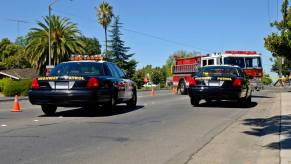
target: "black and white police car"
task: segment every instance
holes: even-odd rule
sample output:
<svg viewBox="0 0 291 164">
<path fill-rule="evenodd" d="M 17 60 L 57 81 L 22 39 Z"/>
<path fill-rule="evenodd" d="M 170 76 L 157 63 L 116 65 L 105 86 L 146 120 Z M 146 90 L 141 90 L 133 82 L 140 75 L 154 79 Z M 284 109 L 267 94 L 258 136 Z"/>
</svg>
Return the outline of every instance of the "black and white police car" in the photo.
<svg viewBox="0 0 291 164">
<path fill-rule="evenodd" d="M 88 60 L 63 62 L 55 66 L 52 70 L 49 76 L 44 77 L 40 77 L 33 79 L 31 87 L 29 91 L 29 99 L 32 105 L 41 105 L 43 112 L 47 115 L 53 115 L 56 111 L 58 107 L 95 107 L 101 105 L 107 110 L 114 110 L 117 103 L 126 103 L 128 107 L 135 107 L 137 102 L 136 84 L 132 80 L 128 79 L 125 73 L 116 65 L 110 62 L 102 61 L 102 58 L 101 61 Z"/>
<path fill-rule="evenodd" d="M 250 84 L 248 78 L 240 67 L 236 66 L 224 65 L 218 66 L 206 66 L 201 68 L 197 75 L 193 77 L 189 83 L 189 87 L 188 91 L 190 98 L 192 106 L 198 106 L 201 99 L 205 99 L 207 103 L 214 100 L 237 100 L 244 104 L 249 104 L 251 101 L 251 89 Z"/>
</svg>

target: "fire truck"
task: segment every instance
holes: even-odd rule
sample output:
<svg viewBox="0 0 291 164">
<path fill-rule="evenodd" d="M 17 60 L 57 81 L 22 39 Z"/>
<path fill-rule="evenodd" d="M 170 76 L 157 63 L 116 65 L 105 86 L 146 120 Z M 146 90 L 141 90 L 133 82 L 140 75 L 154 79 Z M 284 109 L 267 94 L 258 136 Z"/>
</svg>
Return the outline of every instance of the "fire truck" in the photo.
<svg viewBox="0 0 291 164">
<path fill-rule="evenodd" d="M 230 50 L 232 51 L 226 51 L 222 53 L 216 53 L 209 55 L 206 57 L 202 57 L 200 66 L 215 65 L 235 65 L 239 66 L 244 70 L 245 74 L 249 77 L 252 88 L 252 90 L 256 90 L 258 91 L 262 89 L 263 89 L 262 79 L 263 75 L 263 71 L 261 59 L 261 54 L 255 51 L 236 51 Z"/>
<path fill-rule="evenodd" d="M 187 87 L 188 89 L 190 79 L 197 73 L 200 67 L 212 65 L 235 65 L 239 66 L 244 70 L 245 74 L 249 77 L 252 88 L 252 90 L 259 90 L 263 89 L 262 81 L 263 71 L 261 59 L 261 54 L 254 51 L 236 51 L 230 50 L 232 51 L 226 51 L 222 53 L 216 53 L 210 54 L 203 56 L 188 57 L 184 58 L 180 57 L 175 57 L 176 65 L 172 67 L 173 79 L 173 87 L 177 89 L 178 93 L 183 94 L 187 94 Z"/>
<path fill-rule="evenodd" d="M 175 57 L 175 61 L 176 61 L 175 65 L 172 67 L 173 79 L 173 88 L 176 88 L 179 94 L 187 94 L 187 89 L 189 85 L 189 82 L 193 76 L 197 73 L 198 69 L 200 66 L 201 58 L 204 56 L 197 56 L 193 57 Z"/>
</svg>

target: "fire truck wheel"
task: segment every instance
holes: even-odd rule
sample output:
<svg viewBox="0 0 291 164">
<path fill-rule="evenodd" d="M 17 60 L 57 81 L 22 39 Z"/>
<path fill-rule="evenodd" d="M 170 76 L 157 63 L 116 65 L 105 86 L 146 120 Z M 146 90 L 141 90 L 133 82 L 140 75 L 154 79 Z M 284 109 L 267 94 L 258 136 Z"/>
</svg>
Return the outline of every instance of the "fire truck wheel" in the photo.
<svg viewBox="0 0 291 164">
<path fill-rule="evenodd" d="M 184 81 L 181 81 L 179 84 L 179 91 L 181 95 L 183 95 L 187 94 L 187 90 L 186 85 Z"/>
<path fill-rule="evenodd" d="M 199 106 L 200 99 L 196 97 L 191 97 L 190 102 L 191 100 L 191 105 L 195 106 Z"/>
</svg>

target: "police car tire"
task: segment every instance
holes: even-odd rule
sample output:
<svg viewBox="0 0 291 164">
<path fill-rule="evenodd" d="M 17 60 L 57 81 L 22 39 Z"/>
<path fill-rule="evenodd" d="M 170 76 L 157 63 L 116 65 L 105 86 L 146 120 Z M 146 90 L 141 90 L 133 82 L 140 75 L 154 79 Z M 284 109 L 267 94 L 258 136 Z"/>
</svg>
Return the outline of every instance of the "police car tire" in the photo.
<svg viewBox="0 0 291 164">
<path fill-rule="evenodd" d="M 239 99 L 239 101 L 241 104 L 241 105 L 245 106 L 249 106 L 251 104 L 252 98 L 251 100 L 251 95 L 248 97 L 246 97 Z"/>
<path fill-rule="evenodd" d="M 181 81 L 179 84 L 179 91 L 181 95 L 183 95 L 187 94 L 187 90 L 186 85 L 184 81 Z"/>
<path fill-rule="evenodd" d="M 137 95 L 136 91 L 133 91 L 133 95 L 132 99 L 131 99 L 126 103 L 128 107 L 132 107 L 130 108 L 136 107 L 137 101 Z"/>
<path fill-rule="evenodd" d="M 212 99 L 205 99 L 206 103 L 212 103 Z"/>
<path fill-rule="evenodd" d="M 109 112 L 113 112 L 115 109 L 117 104 L 116 100 L 116 96 L 114 95 L 112 95 L 110 101 L 105 104 L 104 105 L 105 110 L 109 110 Z"/>
<path fill-rule="evenodd" d="M 57 106 L 51 105 L 41 105 L 42 110 L 45 114 L 49 116 L 54 115 L 57 109 Z"/>
<path fill-rule="evenodd" d="M 198 98 L 192 97 L 190 98 L 191 104 L 191 105 L 195 106 L 199 106 L 200 99 Z"/>
</svg>

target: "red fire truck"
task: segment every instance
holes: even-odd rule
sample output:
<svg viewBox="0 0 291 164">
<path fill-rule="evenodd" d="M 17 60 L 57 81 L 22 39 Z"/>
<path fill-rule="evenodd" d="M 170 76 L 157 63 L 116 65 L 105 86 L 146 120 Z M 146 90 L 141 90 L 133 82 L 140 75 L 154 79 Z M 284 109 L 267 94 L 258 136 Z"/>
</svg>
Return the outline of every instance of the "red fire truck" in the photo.
<svg viewBox="0 0 291 164">
<path fill-rule="evenodd" d="M 200 64 L 202 56 L 197 56 L 193 57 L 184 57 L 186 58 L 180 57 L 175 57 L 176 65 L 172 67 L 173 79 L 173 87 L 177 89 L 177 91 L 181 94 L 187 94 L 187 89 L 189 85 L 189 82 L 193 75 L 197 72 L 199 67 L 200 67 Z"/>
</svg>

